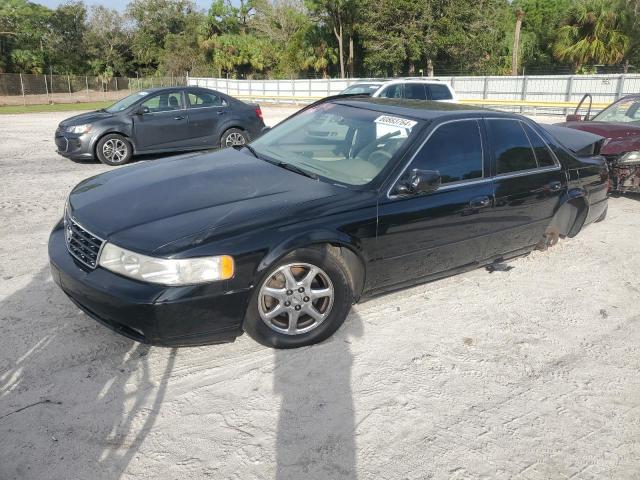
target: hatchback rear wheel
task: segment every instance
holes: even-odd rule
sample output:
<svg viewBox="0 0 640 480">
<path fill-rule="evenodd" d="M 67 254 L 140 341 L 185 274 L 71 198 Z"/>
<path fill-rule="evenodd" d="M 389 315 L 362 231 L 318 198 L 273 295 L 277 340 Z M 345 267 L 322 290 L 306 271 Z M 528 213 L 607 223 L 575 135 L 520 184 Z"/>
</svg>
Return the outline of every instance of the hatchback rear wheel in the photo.
<svg viewBox="0 0 640 480">
<path fill-rule="evenodd" d="M 248 136 L 246 132 L 240 129 L 236 128 L 231 128 L 224 132 L 221 138 L 221 148 L 226 148 L 230 147 L 241 146 L 247 144 L 249 140 Z"/>
</svg>

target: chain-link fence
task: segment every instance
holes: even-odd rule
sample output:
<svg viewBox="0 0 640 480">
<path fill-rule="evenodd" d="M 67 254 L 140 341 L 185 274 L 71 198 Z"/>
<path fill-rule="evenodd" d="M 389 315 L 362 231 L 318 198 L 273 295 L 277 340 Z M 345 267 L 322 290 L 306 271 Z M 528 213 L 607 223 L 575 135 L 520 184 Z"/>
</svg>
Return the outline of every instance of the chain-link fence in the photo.
<svg viewBox="0 0 640 480">
<path fill-rule="evenodd" d="M 187 80 L 183 77 L 151 77 L 137 78 L 115 77 L 107 78 L 96 76 L 59 75 L 41 75 L 0 73 L 0 105 L 31 105 L 55 103 L 80 103 L 110 101 L 115 101 L 132 92 L 143 89 L 156 87 L 185 85 Z"/>
</svg>

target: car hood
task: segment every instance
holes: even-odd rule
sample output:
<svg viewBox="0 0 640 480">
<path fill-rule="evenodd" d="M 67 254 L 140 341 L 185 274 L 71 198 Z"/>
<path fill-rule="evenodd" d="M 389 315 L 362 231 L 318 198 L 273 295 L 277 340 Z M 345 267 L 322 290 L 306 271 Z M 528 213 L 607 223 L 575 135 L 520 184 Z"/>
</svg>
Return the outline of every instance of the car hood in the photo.
<svg viewBox="0 0 640 480">
<path fill-rule="evenodd" d="M 161 252 L 166 255 L 178 252 L 181 242 L 184 248 L 241 232 L 255 232 L 258 227 L 303 220 L 305 216 L 317 215 L 318 205 L 323 205 L 322 212 L 326 213 L 331 210 L 331 204 L 339 204 L 349 197 L 358 197 L 357 192 L 299 175 L 233 149 L 227 149 L 218 152 L 194 154 L 147 162 L 126 167 L 90 178 L 77 185 L 70 194 L 68 207 L 75 220 L 95 235 L 119 245 L 142 253 Z"/>
<path fill-rule="evenodd" d="M 65 127 L 75 125 L 80 125 L 97 121 L 101 119 L 108 118 L 114 115 L 111 113 L 100 111 L 92 111 L 73 116 L 62 121 L 59 125 L 61 127 Z"/>
</svg>

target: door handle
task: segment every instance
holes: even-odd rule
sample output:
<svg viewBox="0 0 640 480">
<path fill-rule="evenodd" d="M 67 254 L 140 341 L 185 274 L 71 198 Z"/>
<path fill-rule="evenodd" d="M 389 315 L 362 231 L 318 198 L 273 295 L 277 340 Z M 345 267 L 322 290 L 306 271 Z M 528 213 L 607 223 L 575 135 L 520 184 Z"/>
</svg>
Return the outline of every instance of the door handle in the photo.
<svg viewBox="0 0 640 480">
<path fill-rule="evenodd" d="M 175 115 L 174 120 L 182 120 L 186 117 L 182 116 L 176 116 Z"/>
<path fill-rule="evenodd" d="M 487 207 L 491 205 L 491 198 L 487 196 L 481 196 L 483 197 L 478 197 L 473 199 L 469 202 L 469 206 L 474 209 L 478 209 Z"/>
<path fill-rule="evenodd" d="M 217 110 L 217 115 L 223 115 L 227 113 L 228 112 L 219 110 L 218 112 Z"/>
<path fill-rule="evenodd" d="M 559 191 L 562 187 L 562 183 L 559 181 L 553 181 L 544 186 L 546 187 L 545 188 L 552 192 Z"/>
</svg>

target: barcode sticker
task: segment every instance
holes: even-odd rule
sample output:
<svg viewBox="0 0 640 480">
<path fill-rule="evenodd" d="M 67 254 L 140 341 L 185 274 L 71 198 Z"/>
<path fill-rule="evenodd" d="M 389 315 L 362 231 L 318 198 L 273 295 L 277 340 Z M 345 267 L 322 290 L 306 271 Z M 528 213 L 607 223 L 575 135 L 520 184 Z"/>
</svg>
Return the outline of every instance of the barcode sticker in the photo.
<svg viewBox="0 0 640 480">
<path fill-rule="evenodd" d="M 380 124 L 392 126 L 409 129 L 413 128 L 418 122 L 400 117 L 383 115 L 375 119 L 374 122 Z"/>
</svg>

